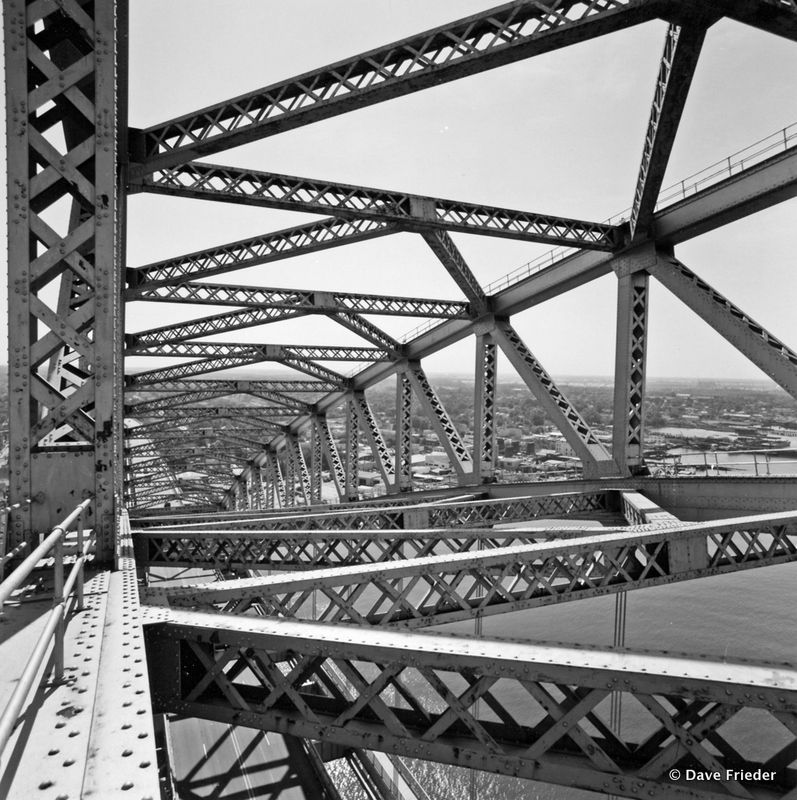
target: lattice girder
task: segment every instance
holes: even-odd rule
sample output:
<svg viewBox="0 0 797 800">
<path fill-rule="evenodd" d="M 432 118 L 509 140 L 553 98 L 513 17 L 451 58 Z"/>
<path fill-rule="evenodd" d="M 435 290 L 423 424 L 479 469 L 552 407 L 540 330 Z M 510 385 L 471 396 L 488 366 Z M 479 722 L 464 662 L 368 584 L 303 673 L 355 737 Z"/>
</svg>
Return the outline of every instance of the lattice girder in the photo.
<svg viewBox="0 0 797 800">
<path fill-rule="evenodd" d="M 613 652 L 494 640 L 376 630 L 251 617 L 234 617 L 172 610 L 168 621 L 147 626 L 147 649 L 154 682 L 153 703 L 158 713 L 177 713 L 422 758 L 631 797 L 673 797 L 678 790 L 669 774 L 672 768 L 717 765 L 722 777 L 711 786 L 718 796 L 770 797 L 772 784 L 761 790 L 754 779 L 727 777 L 725 769 L 749 771 L 778 767 L 782 741 L 793 747 L 797 732 L 797 675 L 792 668 L 725 663 L 650 653 Z M 631 731 L 611 732 L 608 722 L 608 696 L 618 690 L 645 709 L 645 728 L 654 731 L 641 744 Z M 735 727 L 723 724 L 752 708 L 779 734 L 756 759 L 746 756 Z M 791 772 L 780 770 L 775 777 L 778 795 L 784 797 L 793 785 Z"/>
<path fill-rule="evenodd" d="M 593 249 L 612 250 L 618 241 L 618 228 L 610 224 L 592 222 L 536 213 L 403 193 L 191 161 L 169 169 L 163 169 L 132 185 L 131 189 L 183 197 L 217 200 L 274 208 L 336 214 L 344 218 L 377 220 L 407 229 L 456 231 Z"/>
<path fill-rule="evenodd" d="M 5 34 L 8 147 L 9 401 L 10 503 L 23 502 L 23 507 L 11 516 L 8 543 L 13 546 L 57 525 L 63 510 L 93 493 L 92 526 L 97 533 L 97 555 L 103 560 L 112 556 L 115 518 L 115 485 L 122 483 L 120 364 L 114 343 L 120 336 L 120 275 L 118 253 L 117 125 L 125 125 L 124 114 L 117 118 L 116 45 L 119 24 L 112 4 L 17 3 L 5 7 Z M 28 504 L 25 499 L 45 495 L 49 502 Z"/>
<path fill-rule="evenodd" d="M 409 380 L 416 396 L 429 417 L 441 443 L 449 458 L 451 466 L 461 480 L 472 474 L 473 466 L 473 459 L 446 410 L 442 402 L 433 388 L 419 362 L 409 361 L 406 366 L 404 373 Z"/>
<path fill-rule="evenodd" d="M 413 36 L 323 68 L 137 132 L 131 138 L 131 160 L 142 164 L 131 169 L 131 178 L 137 179 L 160 168 L 186 163 L 191 160 L 377 102 L 505 64 L 654 19 L 675 5 L 669 2 L 629 0 L 603 0 L 587 3 L 558 0 L 547 4 L 512 2 Z"/>
<path fill-rule="evenodd" d="M 364 392 L 353 392 L 350 400 L 354 405 L 359 427 L 363 432 L 374 456 L 374 460 L 381 475 L 387 492 L 394 490 L 395 476 L 394 459 L 387 447 L 378 424 L 371 409 Z"/>
<path fill-rule="evenodd" d="M 616 475 L 617 468 L 611 456 L 572 404 L 564 395 L 538 360 L 528 348 L 508 321 L 502 320 L 496 322 L 491 334 L 552 421 L 559 429 L 576 454 L 582 461 L 585 477 Z"/>
<path fill-rule="evenodd" d="M 620 501 L 615 490 L 525 496 L 495 499 L 462 500 L 455 498 L 443 499 L 437 502 L 420 503 L 407 502 L 385 503 L 379 502 L 375 508 L 363 503 L 350 511 L 345 504 L 334 510 L 318 510 L 296 516 L 284 514 L 273 517 L 241 518 L 230 521 L 223 518 L 202 522 L 199 527 L 222 530 L 229 527 L 237 530 L 346 529 L 372 528 L 377 529 L 399 529 L 461 526 L 466 527 L 489 527 L 501 523 L 527 521 L 539 518 L 562 518 L 580 515 L 595 518 L 619 508 Z M 161 526 L 164 531 L 193 527 L 189 524 L 178 523 Z"/>
<path fill-rule="evenodd" d="M 622 472 L 636 471 L 643 463 L 647 330 L 649 294 L 649 278 L 647 272 L 640 271 L 620 276 L 618 282 L 618 301 L 616 337 L 613 442 L 612 453 L 615 461 Z"/>
<path fill-rule="evenodd" d="M 349 220 L 337 218 L 328 219 L 293 227 L 197 252 L 127 270 L 128 289 L 126 293 L 127 299 L 134 299 L 137 293 L 151 286 L 208 277 L 351 243 L 364 241 L 396 232 L 395 226 L 369 220 Z"/>
<path fill-rule="evenodd" d="M 797 354 L 783 342 L 750 317 L 676 258 L 659 252 L 655 265 L 650 268 L 651 274 L 668 289 L 792 396 L 797 398 Z"/>
<path fill-rule="evenodd" d="M 331 622 L 407 627 L 427 626 L 651 586 L 754 567 L 768 566 L 797 560 L 797 515 L 771 515 L 714 523 L 635 526 L 632 533 L 618 528 L 590 536 L 587 531 L 565 530 L 560 541 L 533 544 L 535 532 L 523 531 L 528 544 L 440 556 L 412 557 L 408 560 L 325 569 L 295 577 L 272 576 L 190 586 L 156 587 L 148 594 L 150 603 L 243 613 L 254 605 L 272 615 Z M 679 558 L 685 542 L 693 556 L 691 564 Z M 538 532 L 540 540 L 551 539 L 552 530 Z"/>
<path fill-rule="evenodd" d="M 477 335 L 476 344 L 476 355 L 474 389 L 474 456 L 475 460 L 474 471 L 479 482 L 489 482 L 493 480 L 498 457 L 496 437 L 496 422 L 495 418 L 497 385 L 497 345 L 488 334 Z"/>
<path fill-rule="evenodd" d="M 677 25 L 669 25 L 661 59 L 632 207 L 630 222 L 630 234 L 632 239 L 637 232 L 647 237 L 669 158 L 705 37 L 708 24 L 716 20 L 716 15 L 688 22 L 684 28 Z"/>
</svg>

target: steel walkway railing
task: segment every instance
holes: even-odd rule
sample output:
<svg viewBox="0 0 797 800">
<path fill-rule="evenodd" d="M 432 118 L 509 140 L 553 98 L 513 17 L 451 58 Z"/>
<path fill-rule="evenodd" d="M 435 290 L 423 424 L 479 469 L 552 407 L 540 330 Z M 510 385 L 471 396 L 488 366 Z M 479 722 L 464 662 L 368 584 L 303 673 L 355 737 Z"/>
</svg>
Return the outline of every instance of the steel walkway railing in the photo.
<svg viewBox="0 0 797 800">
<path fill-rule="evenodd" d="M 54 676 L 56 681 L 61 681 L 64 671 L 64 635 L 67 613 L 67 605 L 74 591 L 78 611 L 83 608 L 84 598 L 83 589 L 85 564 L 83 516 L 93 500 L 89 498 L 82 502 L 56 527 L 0 585 L 0 608 L 24 582 L 41 560 L 52 553 L 54 574 L 53 606 L 11 698 L 0 719 L 0 753 L 1 755 L 17 723 L 21 711 L 33 688 L 36 677 L 53 641 Z M 64 537 L 75 523 L 77 531 L 77 551 L 75 560 L 68 577 L 64 580 Z"/>
</svg>

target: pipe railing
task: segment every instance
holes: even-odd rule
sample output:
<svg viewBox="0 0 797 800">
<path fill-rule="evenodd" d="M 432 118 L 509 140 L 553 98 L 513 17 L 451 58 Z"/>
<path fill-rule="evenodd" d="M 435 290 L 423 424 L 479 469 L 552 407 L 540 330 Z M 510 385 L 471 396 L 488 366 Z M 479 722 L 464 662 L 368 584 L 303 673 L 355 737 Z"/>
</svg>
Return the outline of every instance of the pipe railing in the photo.
<svg viewBox="0 0 797 800">
<path fill-rule="evenodd" d="M 681 201 L 698 192 L 735 175 L 772 157 L 797 146 L 797 123 L 788 126 L 665 188 L 660 192 L 655 209 L 657 211 Z M 484 288 L 486 295 L 492 295 L 513 285 L 528 277 L 553 265 L 576 252 L 579 248 L 559 245 L 487 284 Z M 404 344 L 408 343 L 434 327 L 444 324 L 448 320 L 428 319 L 400 337 L 399 341 Z M 633 210 L 629 208 L 608 218 L 605 223 L 618 225 L 628 220 Z M 350 374 L 356 373 L 360 366 Z"/>
<path fill-rule="evenodd" d="M 779 458 L 777 453 L 735 451 L 740 455 L 750 456 L 751 460 L 720 460 L 720 456 L 728 455 L 728 451 L 691 451 L 682 453 L 646 457 L 645 461 L 651 471 L 662 470 L 665 475 L 704 471 L 720 477 L 736 477 L 740 474 L 753 474 L 757 477 L 775 476 L 777 477 L 797 474 L 797 459 Z M 789 470 L 786 465 L 795 467 Z"/>
<path fill-rule="evenodd" d="M 0 719 L 0 753 L 1 755 L 17 723 L 21 711 L 34 685 L 36 677 L 53 640 L 54 644 L 52 654 L 55 681 L 62 680 L 64 672 L 64 637 L 67 614 L 67 605 L 74 591 L 77 611 L 84 608 L 84 567 L 86 560 L 84 549 L 84 513 L 92 502 L 90 498 L 80 503 L 24 560 L 0 585 L 0 608 L 25 581 L 40 561 L 52 553 L 54 574 L 53 606 L 48 615 L 44 627 L 28 660 L 14 692 Z M 76 525 L 77 547 L 76 558 L 68 576 L 64 579 L 64 537 L 74 524 Z"/>
<path fill-rule="evenodd" d="M 0 511 L 0 553 L 2 553 L 2 557 L 0 557 L 0 580 L 2 580 L 6 563 L 20 555 L 27 549 L 28 543 L 24 542 L 17 546 L 7 553 L 4 552 L 8 528 L 9 517 L 12 511 L 19 509 L 32 503 L 31 497 L 10 505 L 5 505 Z M 0 613 L 2 613 L 2 606 L 0 603 Z"/>
</svg>

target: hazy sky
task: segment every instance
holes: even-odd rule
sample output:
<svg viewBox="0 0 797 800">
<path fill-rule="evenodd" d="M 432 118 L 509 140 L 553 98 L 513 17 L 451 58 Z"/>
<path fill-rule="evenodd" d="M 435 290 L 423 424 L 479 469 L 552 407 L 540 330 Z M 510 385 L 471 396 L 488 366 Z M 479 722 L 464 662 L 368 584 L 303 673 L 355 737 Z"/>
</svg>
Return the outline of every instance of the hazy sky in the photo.
<svg viewBox="0 0 797 800">
<path fill-rule="evenodd" d="M 666 25 L 659 21 L 325 121 L 211 157 L 213 162 L 603 221 L 631 204 Z M 143 127 L 492 6 L 472 0 L 297 0 L 293 2 L 177 0 L 132 0 L 130 124 Z M 666 186 L 797 120 L 797 44 L 724 20 L 709 31 L 668 170 Z M 780 338 L 797 345 L 797 317 L 794 313 L 797 200 L 793 200 L 677 247 L 677 256 Z M 460 298 L 459 290 L 418 235 L 401 234 L 209 279 L 243 284 Z M 146 195 L 130 198 L 128 262 L 133 266 L 305 222 L 316 216 Z M 515 326 L 551 374 L 610 374 L 613 369 L 616 281 L 611 275 L 515 317 Z M 649 375 L 759 378 L 763 374 L 653 280 L 649 335 Z M 483 285 L 550 249 L 543 246 L 455 233 L 453 237 Z M 363 342 L 331 321 L 313 317 L 218 336 L 233 341 L 351 344 Z M 129 332 L 215 312 L 213 308 L 136 303 L 128 308 Z M 426 360 L 428 371 L 470 371 L 474 346 L 470 340 Z M 415 326 L 414 320 L 373 318 L 395 336 Z M 154 368 L 154 359 L 136 359 L 131 368 Z"/>
</svg>

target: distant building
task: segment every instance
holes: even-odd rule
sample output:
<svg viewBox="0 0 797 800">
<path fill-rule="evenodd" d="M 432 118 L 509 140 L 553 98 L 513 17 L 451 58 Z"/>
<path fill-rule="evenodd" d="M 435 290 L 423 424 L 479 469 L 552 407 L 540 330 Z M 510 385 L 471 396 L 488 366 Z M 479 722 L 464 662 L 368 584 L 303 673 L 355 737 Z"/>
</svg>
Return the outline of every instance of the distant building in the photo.
<svg viewBox="0 0 797 800">
<path fill-rule="evenodd" d="M 427 465 L 439 467 L 448 467 L 450 463 L 448 455 L 440 448 L 436 448 L 433 452 L 425 454 L 424 460 Z"/>
</svg>

